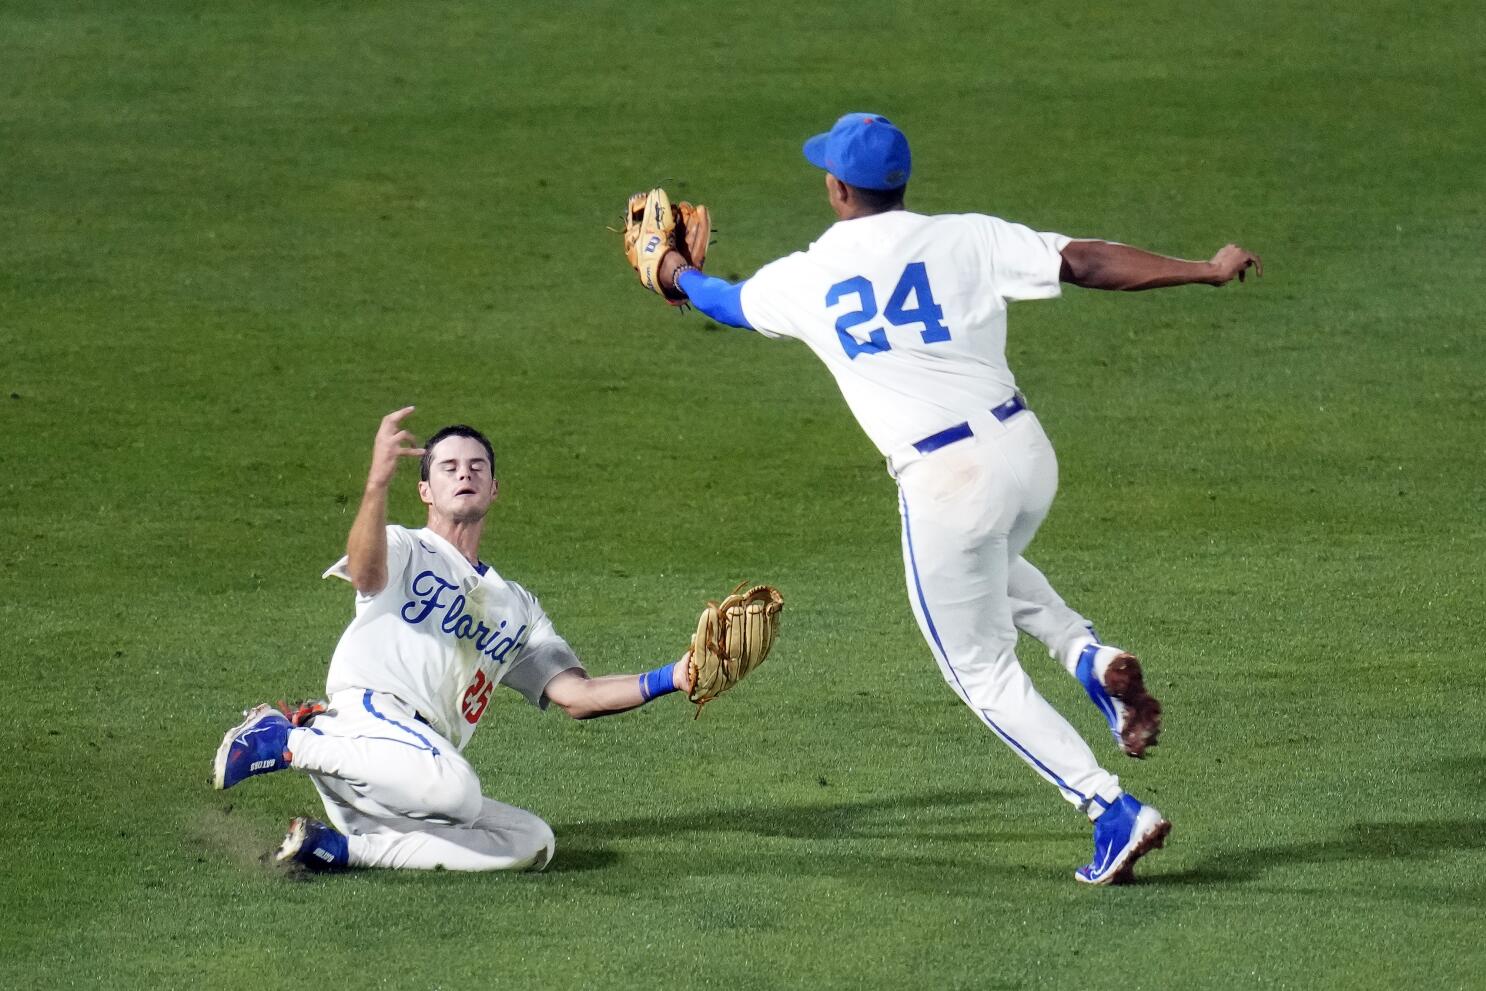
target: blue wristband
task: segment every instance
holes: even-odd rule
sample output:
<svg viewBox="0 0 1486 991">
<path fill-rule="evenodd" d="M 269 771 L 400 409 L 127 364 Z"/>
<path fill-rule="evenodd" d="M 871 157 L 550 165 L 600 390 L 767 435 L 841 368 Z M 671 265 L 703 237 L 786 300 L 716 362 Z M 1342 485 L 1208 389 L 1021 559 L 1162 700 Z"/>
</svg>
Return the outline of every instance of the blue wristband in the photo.
<svg viewBox="0 0 1486 991">
<path fill-rule="evenodd" d="M 639 686 L 644 702 L 648 702 L 659 696 L 673 692 L 677 690 L 674 684 L 673 663 L 661 667 L 639 676 Z"/>
</svg>

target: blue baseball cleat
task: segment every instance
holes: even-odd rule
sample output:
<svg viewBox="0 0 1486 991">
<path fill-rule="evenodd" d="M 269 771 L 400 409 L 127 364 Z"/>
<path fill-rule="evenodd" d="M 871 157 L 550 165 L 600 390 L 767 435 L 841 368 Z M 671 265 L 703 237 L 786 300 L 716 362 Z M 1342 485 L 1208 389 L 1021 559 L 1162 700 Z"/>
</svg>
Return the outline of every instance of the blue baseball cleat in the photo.
<svg viewBox="0 0 1486 991">
<path fill-rule="evenodd" d="M 347 868 L 349 864 L 348 843 L 346 836 L 326 824 L 307 817 L 296 817 L 291 822 L 287 835 L 275 855 L 275 861 L 283 863 L 292 861 L 311 871 L 321 872 Z"/>
<path fill-rule="evenodd" d="M 1143 759 L 1148 748 L 1156 745 L 1160 729 L 1161 705 L 1145 688 L 1140 664 L 1134 656 L 1118 648 L 1091 642 L 1080 654 L 1075 673 L 1091 699 L 1105 717 L 1116 742 L 1127 755 Z"/>
<path fill-rule="evenodd" d="M 263 704 L 245 713 L 245 720 L 226 734 L 215 756 L 213 782 L 217 790 L 229 788 L 249 777 L 283 769 L 289 766 L 288 734 L 292 724 L 270 704 Z"/>
<path fill-rule="evenodd" d="M 1129 794 L 1122 794 L 1094 823 L 1094 856 L 1092 862 L 1074 872 L 1078 881 L 1093 885 L 1107 885 L 1127 883 L 1133 879 L 1133 866 L 1138 859 L 1152 850 L 1163 846 L 1172 825 L 1153 807 L 1143 805 Z"/>
</svg>

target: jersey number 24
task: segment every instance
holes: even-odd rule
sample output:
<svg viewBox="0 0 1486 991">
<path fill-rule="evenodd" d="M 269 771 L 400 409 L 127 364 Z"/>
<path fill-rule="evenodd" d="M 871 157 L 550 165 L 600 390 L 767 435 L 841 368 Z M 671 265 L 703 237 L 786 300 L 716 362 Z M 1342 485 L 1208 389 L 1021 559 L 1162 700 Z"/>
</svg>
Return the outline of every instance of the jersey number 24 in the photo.
<svg viewBox="0 0 1486 991">
<path fill-rule="evenodd" d="M 894 326 L 923 325 L 920 333 L 924 342 L 930 344 L 950 340 L 950 330 L 943 322 L 943 307 L 935 303 L 924 262 L 912 262 L 906 266 L 891 294 L 882 315 Z M 836 331 L 847 356 L 854 360 L 859 354 L 891 351 L 885 327 L 877 327 L 866 331 L 866 340 L 858 338 L 851 329 L 877 319 L 878 310 L 874 286 L 865 276 L 855 276 L 830 286 L 825 298 L 826 306 L 831 309 L 848 296 L 857 296 L 859 308 L 842 314 L 835 322 Z M 910 296 L 914 301 L 914 307 L 908 308 Z"/>
</svg>

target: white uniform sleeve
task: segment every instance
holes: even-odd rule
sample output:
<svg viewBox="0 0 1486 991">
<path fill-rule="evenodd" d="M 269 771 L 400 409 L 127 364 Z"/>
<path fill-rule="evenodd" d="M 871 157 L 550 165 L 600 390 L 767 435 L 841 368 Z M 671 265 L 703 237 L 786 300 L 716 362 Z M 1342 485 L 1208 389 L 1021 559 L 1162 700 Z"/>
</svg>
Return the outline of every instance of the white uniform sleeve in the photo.
<svg viewBox="0 0 1486 991">
<path fill-rule="evenodd" d="M 763 266 L 742 285 L 740 303 L 745 317 L 754 330 L 766 337 L 773 338 L 788 337 L 799 338 L 801 334 L 797 327 L 795 316 L 799 310 L 799 302 L 795 297 L 798 284 L 798 268 L 807 256 L 802 252 L 797 252 Z"/>
<path fill-rule="evenodd" d="M 1064 235 L 1035 231 L 1026 226 L 987 216 L 981 216 L 981 229 L 986 239 L 991 279 L 996 292 L 1004 299 L 1012 301 L 1056 298 L 1061 295 L 1060 275 L 1062 263 L 1061 250 L 1072 239 Z"/>
<path fill-rule="evenodd" d="M 517 691 L 531 704 L 545 711 L 548 701 L 544 691 L 547 685 L 557 674 L 575 668 L 583 671 L 583 666 L 570 646 L 556 631 L 550 620 L 534 598 L 534 619 L 523 650 L 520 655 L 503 677 L 501 683 Z"/>
<path fill-rule="evenodd" d="M 406 568 L 411 555 L 415 539 L 407 529 L 399 525 L 391 524 L 386 527 L 387 539 L 387 571 L 389 588 L 399 584 L 395 580 Z M 343 556 L 322 574 L 322 578 L 336 577 L 348 582 L 352 581 L 348 556 Z M 371 600 L 375 596 L 363 596 L 358 591 L 357 598 L 358 603 Z"/>
</svg>

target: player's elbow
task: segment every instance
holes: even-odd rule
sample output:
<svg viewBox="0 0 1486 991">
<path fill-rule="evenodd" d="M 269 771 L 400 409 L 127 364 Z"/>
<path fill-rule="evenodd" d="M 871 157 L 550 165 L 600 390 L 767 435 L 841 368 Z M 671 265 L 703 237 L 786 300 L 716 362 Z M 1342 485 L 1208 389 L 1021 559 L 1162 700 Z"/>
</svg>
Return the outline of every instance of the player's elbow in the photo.
<svg viewBox="0 0 1486 991">
<path fill-rule="evenodd" d="M 607 711 L 594 706 L 580 703 L 570 703 L 565 705 L 559 704 L 560 708 L 570 717 L 577 720 L 589 720 L 604 715 Z"/>
<path fill-rule="evenodd" d="M 360 595 L 367 596 L 374 596 L 380 592 L 386 587 L 388 579 L 386 568 L 373 565 L 362 564 L 358 567 L 358 562 L 353 557 L 348 563 L 347 571 L 353 586 Z"/>
<path fill-rule="evenodd" d="M 577 671 L 568 671 L 554 678 L 548 685 L 545 693 L 549 701 L 570 717 L 579 720 L 591 719 L 605 714 L 607 710 L 600 704 L 593 681 Z"/>
<path fill-rule="evenodd" d="M 1105 241 L 1070 241 L 1061 251 L 1063 262 L 1059 280 L 1067 283 L 1086 288 L 1104 288 L 1104 255 Z"/>
<path fill-rule="evenodd" d="M 550 700 L 555 704 L 568 716 L 577 720 L 587 720 L 603 714 L 602 711 L 586 693 L 574 691 L 558 699 L 549 695 Z"/>
</svg>

